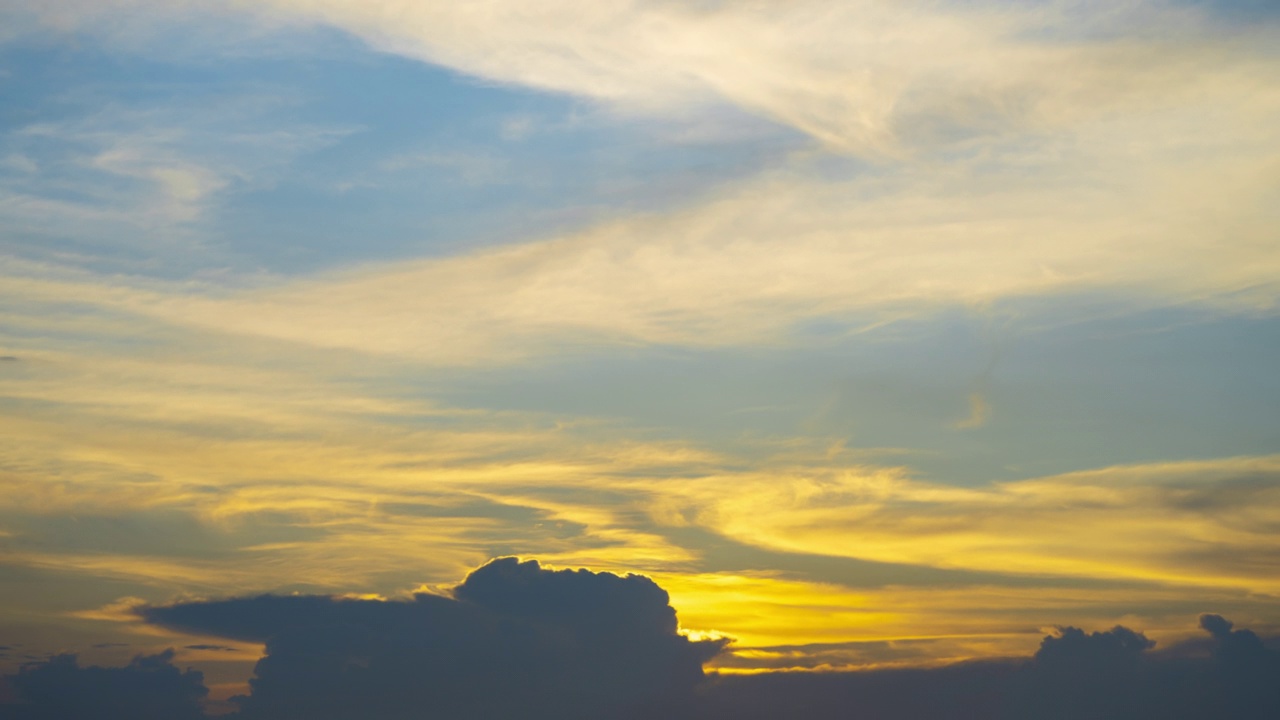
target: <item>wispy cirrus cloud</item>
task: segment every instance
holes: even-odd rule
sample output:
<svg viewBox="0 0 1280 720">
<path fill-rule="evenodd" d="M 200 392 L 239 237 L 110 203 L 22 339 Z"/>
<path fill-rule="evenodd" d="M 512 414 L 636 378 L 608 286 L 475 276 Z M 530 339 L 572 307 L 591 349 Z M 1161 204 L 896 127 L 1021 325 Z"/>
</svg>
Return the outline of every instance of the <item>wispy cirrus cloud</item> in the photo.
<svg viewBox="0 0 1280 720">
<path fill-rule="evenodd" d="M 1037 179 L 1013 168 L 955 170 L 817 183 L 798 172 L 781 172 L 746 183 L 700 205 L 661 215 L 621 219 L 561 237 L 457 256 L 359 269 L 247 293 L 140 301 L 129 310 L 174 322 L 327 347 L 410 357 L 435 364 L 500 364 L 574 347 L 659 344 L 704 347 L 783 343 L 805 321 L 821 319 L 854 325 L 956 305 L 972 306 L 1018 297 L 1093 291 L 1155 304 L 1193 301 L 1246 310 L 1273 306 L 1280 260 L 1272 240 L 1274 155 L 1245 156 L 1243 143 L 1224 156 L 1201 157 L 1193 144 L 1130 157 L 1091 150 L 1067 161 L 1076 175 Z M 1217 225 L 1223 214 L 1232 218 L 1229 229 Z"/>
<path fill-rule="evenodd" d="M 1013 5 L 995 2 L 954 4 L 868 0 L 832 5 L 811 0 L 780 5 L 607 1 L 585 10 L 573 2 L 526 4 L 501 1 L 462 5 L 442 2 L 304 0 L 219 4 L 196 0 L 179 4 L 118 0 L 108 4 L 61 0 L 10 12 L 35 25 L 128 37 L 163 34 L 154 29 L 193 18 L 250 18 L 274 33 L 315 23 L 348 31 L 387 51 L 450 67 L 480 78 L 594 99 L 620 111 L 684 115 L 718 103 L 730 103 L 800 130 L 836 150 L 870 156 L 895 155 L 965 138 L 1057 130 L 1093 118 L 1191 96 L 1229 76 L 1244 80 L 1275 60 L 1265 52 L 1271 24 L 1233 25 L 1216 16 L 1213 6 L 1154 0 L 1121 5 L 1085 0 Z M 238 34 L 253 34 L 246 23 Z"/>
<path fill-rule="evenodd" d="M 869 0 L 832 8 L 813 5 L 677 7 L 666 3 L 604 3 L 585 13 L 573 3 L 526 6 L 285 0 L 260 7 L 278 30 L 315 21 L 350 30 L 383 47 L 489 79 L 563 92 L 655 112 L 726 100 L 804 130 L 821 142 L 770 170 L 646 216 L 617 210 L 595 225 L 539 238 L 515 235 L 497 249 L 364 267 L 299 280 L 269 279 L 256 291 L 135 295 L 123 309 L 182 325 L 452 365 L 510 363 L 571 349 L 644 345 L 713 346 L 789 343 L 806 322 L 831 321 L 850 327 L 953 305 L 977 306 L 1008 298 L 1084 292 L 1159 304 L 1193 301 L 1246 310 L 1274 307 L 1279 272 L 1275 241 L 1280 98 L 1273 81 L 1276 59 L 1264 49 L 1271 25 L 1230 29 L 1183 5 L 1148 1 L 1106 11 L 1098 2 L 927 7 Z M 187 215 L 234 172 L 146 158 L 126 142 L 97 150 L 93 162 L 121 177 L 144 178 L 173 212 Z M 113 5 L 124 21 L 179 23 L 186 12 L 227 13 L 196 2 L 143 18 L 144 2 Z M 85 21 L 95 12 L 74 3 L 38 11 Z M 876 158 L 870 165 L 832 159 L 831 149 Z"/>
<path fill-rule="evenodd" d="M 450 67 L 481 78 L 595 99 L 623 111 L 686 115 L 695 106 L 727 102 L 799 129 L 834 149 L 857 154 L 890 155 L 947 137 L 1060 127 L 1128 106 L 1157 102 L 1219 80 L 1225 65 L 1243 73 L 1253 61 L 1247 48 L 1265 47 L 1265 32 L 1223 27 L 1206 8 L 1159 0 L 1118 5 L 1089 1 L 1012 5 L 997 2 L 948 5 L 864 0 L 836 5 L 809 1 L 781 5 L 697 4 L 611 0 L 585 10 L 575 2 L 459 4 L 392 0 L 360 4 L 343 0 L 277 0 L 218 7 L 201 1 L 169 6 L 158 16 L 172 22 L 189 13 L 251 12 L 275 28 L 314 22 L 350 31 L 382 49 Z M 132 0 L 113 3 L 108 10 L 65 0 L 35 11 L 48 25 L 86 29 L 91 19 L 109 11 L 116 25 L 145 24 L 151 19 L 134 14 L 151 3 Z"/>
<path fill-rule="evenodd" d="M 22 361 L 25 382 L 5 383 L 6 403 L 22 402 L 26 412 L 4 416 L 0 460 L 7 566 L 142 588 L 151 599 L 179 590 L 203 595 L 288 588 L 394 593 L 418 583 L 442 583 L 495 553 L 532 552 L 556 565 L 653 572 L 685 609 L 687 627 L 733 634 L 746 647 L 938 637 L 921 657 L 953 659 L 1026 650 L 1047 622 L 1107 623 L 1137 617 L 1161 637 L 1207 605 L 1265 618 L 1276 575 L 1277 467 L 1272 457 L 1149 464 L 971 487 L 915 480 L 905 468 L 870 465 L 856 455 L 784 442 L 777 457 L 742 458 L 689 443 L 648 440 L 623 426 L 434 407 L 304 377 L 193 366 L 31 356 Z M 873 564 L 840 570 L 839 559 Z M 876 662 L 851 653 L 840 663 Z M 927 575 L 930 568 L 948 569 L 947 577 Z"/>
<path fill-rule="evenodd" d="M 687 518 L 747 544 L 791 551 L 941 567 L 1047 576 L 1128 580 L 1230 589 L 1272 596 L 1280 590 L 1274 581 L 1280 550 L 1272 535 L 1280 519 L 1280 470 L 1275 456 L 1125 466 L 969 488 L 915 481 L 892 469 L 766 472 L 753 482 L 742 476 L 712 480 L 699 492 L 691 482 L 689 504 L 683 507 L 675 495 L 664 500 L 668 518 Z"/>
<path fill-rule="evenodd" d="M 0 214 L 8 228 L 4 250 L 6 255 L 97 269 L 112 266 L 156 274 L 227 260 L 206 231 L 210 211 L 220 206 L 223 194 L 270 185 L 281 169 L 300 156 L 328 145 L 352 130 L 294 124 L 284 128 L 266 119 L 289 99 L 233 93 L 230 97 L 184 97 L 112 102 L 100 107 L 96 91 L 75 90 L 58 100 L 73 109 L 69 117 L 25 124 L 0 137 L 0 146 L 11 151 L 7 171 L 0 171 Z"/>
</svg>

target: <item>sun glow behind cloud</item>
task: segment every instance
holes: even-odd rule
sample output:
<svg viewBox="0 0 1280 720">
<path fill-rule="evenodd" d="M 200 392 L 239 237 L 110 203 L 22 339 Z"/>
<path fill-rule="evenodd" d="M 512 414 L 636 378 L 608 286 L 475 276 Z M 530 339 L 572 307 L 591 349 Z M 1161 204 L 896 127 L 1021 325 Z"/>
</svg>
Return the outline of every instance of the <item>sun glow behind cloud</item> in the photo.
<svg viewBox="0 0 1280 720">
<path fill-rule="evenodd" d="M 1152 629 L 1173 631 L 1187 601 L 1261 610 L 1276 592 L 1276 459 L 1269 457 L 1120 467 L 973 489 L 911 480 L 902 468 L 846 464 L 818 446 L 799 466 L 794 449 L 777 459 L 750 462 L 690 445 L 637 440 L 608 424 L 561 428 L 535 417 L 456 411 L 348 395 L 321 381 L 262 373 L 218 373 L 205 366 L 183 375 L 173 364 L 109 363 L 97 357 L 92 380 L 82 373 L 68 397 L 68 382 L 24 382 L 7 394 L 45 408 L 6 418 L 4 513 L 29 517 L 8 555 L 10 564 L 203 594 L 250 593 L 281 587 L 396 593 L 422 581 L 446 583 L 489 556 L 519 548 L 560 566 L 650 572 L 669 590 L 687 628 L 716 629 L 747 647 L 936 639 L 911 657 L 966 657 L 986 649 L 1025 650 L 1045 621 L 1108 619 L 1117 605 Z M 806 556 L 828 556 L 979 573 L 945 580 L 951 591 L 928 584 L 849 588 L 840 578 L 789 571 L 709 572 L 698 545 L 678 542 L 678 531 L 702 527 L 744 546 Z M 166 514 L 189 518 L 197 542 L 172 548 L 80 547 L 71 532 L 57 535 L 58 518 L 102 516 L 143 529 Z M 61 373 L 79 367 L 72 358 L 24 359 L 56 366 Z M 181 419 L 165 409 L 180 405 Z"/>
</svg>

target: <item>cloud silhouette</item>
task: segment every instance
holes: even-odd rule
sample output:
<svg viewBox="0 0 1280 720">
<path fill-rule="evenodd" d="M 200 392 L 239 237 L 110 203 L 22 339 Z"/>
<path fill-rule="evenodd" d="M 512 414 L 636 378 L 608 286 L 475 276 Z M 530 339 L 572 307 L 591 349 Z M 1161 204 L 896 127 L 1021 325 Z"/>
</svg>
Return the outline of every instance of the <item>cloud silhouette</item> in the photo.
<svg viewBox="0 0 1280 720">
<path fill-rule="evenodd" d="M 204 718 L 200 703 L 209 690 L 204 686 L 202 673 L 192 670 L 181 670 L 172 664 L 173 650 L 155 655 L 135 657 L 129 665 L 120 668 L 80 667 L 75 655 L 63 654 L 44 662 L 26 665 L 7 679 L 17 701 L 0 706 L 0 717 L 15 720 L 194 720 Z"/>
<path fill-rule="evenodd" d="M 1143 634 L 1121 626 L 1092 634 L 1070 626 L 1044 639 L 1037 653 L 1031 659 L 970 662 L 940 668 L 828 673 L 772 673 L 750 676 L 723 676 L 710 683 L 701 696 L 698 717 L 754 719 L 802 717 L 812 720 L 843 718 L 875 718 L 879 720 L 957 720 L 973 718 L 988 720 L 1128 720 L 1151 717 L 1202 720 L 1228 717 L 1255 720 L 1280 717 L 1280 654 L 1267 648 L 1261 638 L 1249 631 L 1231 631 L 1231 623 L 1216 615 L 1204 615 L 1200 625 L 1212 635 L 1208 643 L 1193 641 L 1158 652 Z"/>
<path fill-rule="evenodd" d="M 661 717 L 688 703 L 703 675 L 702 664 L 721 650 L 723 641 L 692 641 L 681 635 L 667 593 L 646 577 L 575 570 L 550 571 L 533 562 L 503 557 L 475 571 L 448 597 L 420 594 L 410 602 L 267 596 L 143 609 L 146 620 L 175 629 L 239 639 L 266 641 L 266 654 L 255 668 L 251 695 L 238 699 L 245 719 L 420 718 L 425 712 L 434 717 L 619 718 Z"/>
<path fill-rule="evenodd" d="M 1066 626 L 1046 638 L 1031 658 L 974 661 L 944 667 L 836 672 L 765 672 L 753 675 L 704 675 L 703 665 L 724 648 L 724 641 L 693 641 L 681 635 L 667 593 L 647 577 L 574 570 L 547 570 L 534 561 L 500 558 L 472 572 L 450 595 L 418 594 L 410 600 L 382 601 L 313 596 L 264 596 L 141 608 L 137 611 L 150 623 L 203 635 L 265 642 L 266 654 L 257 664 L 249 695 L 237 698 L 236 720 L 335 720 L 353 718 L 617 718 L 623 720 L 772 720 L 778 718 L 912 720 L 1050 720 L 1147 718 L 1260 720 L 1280 717 L 1280 656 L 1274 642 L 1210 613 L 1199 618 L 1206 637 L 1158 649 L 1144 634 L 1122 626 L 1093 632 Z M 80 667 L 70 654 L 27 666 L 7 679 L 7 696 L 0 692 L 0 718 L 17 720 L 201 718 L 199 702 L 207 694 L 200 673 L 175 667 L 171 650 L 118 668 Z"/>
<path fill-rule="evenodd" d="M 1061 628 L 1059 636 L 1049 636 L 1044 639 L 1034 658 L 1038 666 L 1051 669 L 1078 671 L 1109 671 L 1121 668 L 1130 668 L 1140 661 L 1144 652 L 1156 646 L 1142 634 L 1121 626 L 1117 626 L 1110 631 L 1087 634 L 1078 628 L 1070 627 Z"/>
<path fill-rule="evenodd" d="M 1209 682 L 1221 693 L 1224 716 L 1245 718 L 1280 717 L 1280 652 L 1268 649 L 1260 637 L 1250 630 L 1233 630 L 1233 624 L 1219 615 L 1205 614 L 1200 617 L 1200 627 L 1210 633 L 1214 642 L 1212 653 L 1216 662 L 1215 672 Z"/>
</svg>

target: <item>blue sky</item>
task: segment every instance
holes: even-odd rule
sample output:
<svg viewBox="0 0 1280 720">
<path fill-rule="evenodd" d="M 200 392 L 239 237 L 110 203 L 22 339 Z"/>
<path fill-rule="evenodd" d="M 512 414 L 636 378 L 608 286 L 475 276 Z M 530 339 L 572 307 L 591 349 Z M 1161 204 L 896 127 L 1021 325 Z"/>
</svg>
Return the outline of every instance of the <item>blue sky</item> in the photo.
<svg viewBox="0 0 1280 720">
<path fill-rule="evenodd" d="M 278 0 L 259 3 L 0 3 L 0 356 L 0 542 L 1 628 L 35 656 L 72 649 L 110 662 L 176 642 L 127 611 L 140 603 L 289 591 L 384 595 L 447 586 L 495 555 L 533 556 L 552 566 L 647 573 L 669 591 L 686 628 L 724 633 L 744 648 L 927 638 L 929 662 L 1027 651 L 1051 625 L 1138 621 L 1157 638 L 1195 634 L 1198 612 L 1230 611 L 1253 627 L 1276 629 L 1280 454 L 1280 129 L 1276 11 L 1263 2 L 793 3 L 784 6 L 607 2 L 592 6 Z M 233 656 L 187 651 L 236 688 L 261 648 L 247 643 Z"/>
</svg>

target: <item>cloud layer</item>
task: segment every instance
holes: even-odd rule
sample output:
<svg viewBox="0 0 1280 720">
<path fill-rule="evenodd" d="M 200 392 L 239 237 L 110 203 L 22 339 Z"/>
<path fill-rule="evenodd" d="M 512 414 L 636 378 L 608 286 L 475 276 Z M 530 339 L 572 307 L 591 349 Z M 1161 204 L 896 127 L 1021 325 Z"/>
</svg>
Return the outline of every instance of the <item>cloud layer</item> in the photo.
<svg viewBox="0 0 1280 720">
<path fill-rule="evenodd" d="M 1109 468 L 1048 478 L 1003 483 L 987 488 L 965 488 L 916 482 L 893 471 L 876 470 L 786 475 L 780 470 L 754 478 L 710 479 L 701 491 L 690 482 L 688 508 L 702 508 L 695 521 L 746 543 L 785 550 L 935 566 L 1044 575 L 1065 575 L 1235 587 L 1274 596 L 1280 589 L 1273 581 L 1280 558 L 1273 534 L 1280 519 L 1280 473 L 1275 456 Z M 673 516 L 681 505 L 677 497 L 667 497 Z"/>
<path fill-rule="evenodd" d="M 314 0 L 230 4 L 275 27 L 315 23 L 344 29 L 383 49 L 444 65 L 484 79 L 591 98 L 625 111 L 680 115 L 715 102 L 726 102 L 796 128 L 838 150 L 862 154 L 892 153 L 940 138 L 1004 131 L 1009 127 L 1044 129 L 1199 86 L 1227 61 L 1239 61 L 1242 45 L 1262 41 L 1266 34 L 1225 28 L 1209 7 L 1157 0 L 1116 5 L 1092 0 L 1014 5 L 992 2 L 946 4 L 871 0 L 833 4 L 811 0 L 782 4 L 682 3 L 607 0 L 585 11 L 574 2 L 541 3 L 536 6 L 502 0 L 463 5 L 441 2 Z M 108 5 L 61 0 L 33 12 L 49 26 L 87 29 L 104 14 L 126 28 L 193 13 L 224 14 L 228 6 L 195 1 L 153 9 L 154 2 L 119 0 Z"/>
<path fill-rule="evenodd" d="M 1238 630 L 1221 615 L 1203 614 L 1198 622 L 1207 636 L 1159 649 L 1143 634 L 1122 626 L 1094 633 L 1067 626 L 1044 638 L 1034 656 L 903 670 L 703 676 L 702 665 L 722 650 L 725 640 L 692 640 L 680 634 L 665 592 L 646 577 L 570 570 L 548 571 L 534 562 L 503 557 L 476 570 L 448 596 L 423 594 L 401 601 L 344 599 L 325 596 L 269 596 L 146 607 L 140 611 L 148 622 L 208 636 L 265 642 L 265 654 L 256 667 L 250 694 L 237 698 L 238 718 L 340 720 L 368 717 L 565 718 L 823 718 L 872 717 L 892 720 L 983 717 L 1029 720 L 1088 717 L 1121 719 L 1149 715 L 1196 720 L 1222 716 L 1262 720 L 1280 711 L 1280 654 L 1249 630 Z M 72 718 L 203 718 L 196 701 L 206 693 L 199 673 L 175 668 L 172 652 L 137 658 L 125 668 L 81 667 L 71 655 L 29 665 L 8 679 L 17 695 L 0 699 L 0 709 L 14 719 Z"/>
<path fill-rule="evenodd" d="M 507 236 L 498 249 L 354 268 L 302 279 L 258 277 L 253 291 L 238 283 L 141 287 L 127 279 L 76 283 L 74 293 L 97 304 L 183 327 L 459 366 L 506 364 L 575 350 L 643 346 L 778 346 L 794 342 L 815 322 L 854 328 L 949 307 L 976 307 L 1014 298 L 1096 293 L 1129 305 L 1201 303 L 1238 312 L 1274 309 L 1280 265 L 1275 236 L 1280 138 L 1273 23 L 1232 24 L 1210 6 L 1171 2 L 931 3 L 890 2 L 743 4 L 609 1 L 584 12 L 577 3 L 445 3 L 282 0 L 266 3 L 165 5 L 125 0 L 103 8 L 69 0 L 16 14 L 91 33 L 104 12 L 121 25 L 193 31 L 197 18 L 223 17 L 284 37 L 314 23 L 346 30 L 381 48 L 490 80 L 597 100 L 617 110 L 678 117 L 723 103 L 779 121 L 816 139 L 753 177 L 695 193 L 649 216 L 612 210 L 603 221 L 547 237 Z M 104 173 L 147 181 L 182 215 L 195 213 L 215 190 L 248 171 L 242 150 L 189 163 L 209 146 L 259 144 L 269 133 L 203 141 L 186 150 L 180 132 L 148 145 L 131 136 L 95 140 L 103 147 L 86 162 Z M 14 273 L 26 296 L 60 296 L 73 291 L 54 274 L 24 266 Z M 13 195 L 11 205 L 47 218 L 52 200 Z M 310 129 L 310 148 L 337 138 Z"/>
</svg>

